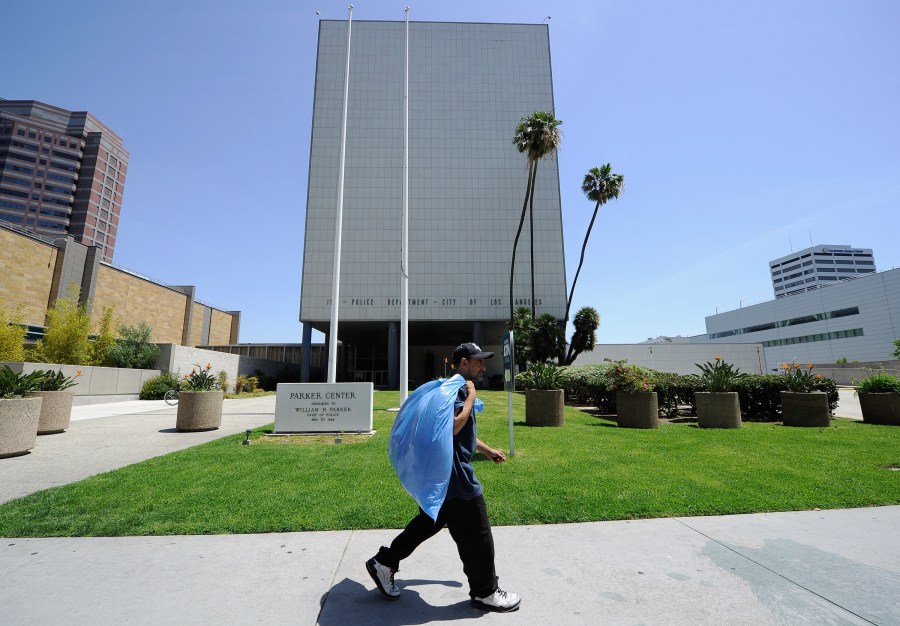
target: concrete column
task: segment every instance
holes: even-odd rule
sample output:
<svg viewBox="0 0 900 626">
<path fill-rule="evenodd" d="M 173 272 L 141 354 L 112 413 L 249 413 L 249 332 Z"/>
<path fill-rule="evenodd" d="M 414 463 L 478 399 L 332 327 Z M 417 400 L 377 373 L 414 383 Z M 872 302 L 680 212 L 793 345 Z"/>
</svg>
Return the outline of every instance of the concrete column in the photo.
<svg viewBox="0 0 900 626">
<path fill-rule="evenodd" d="M 483 347 L 483 326 L 481 321 L 473 321 L 472 337 L 471 341 L 477 344 L 478 346 Z"/>
<path fill-rule="evenodd" d="M 308 323 L 302 323 L 302 330 L 301 364 L 301 382 L 308 383 L 310 375 L 311 345 L 311 340 L 312 326 Z"/>
<path fill-rule="evenodd" d="M 388 332 L 388 385 L 389 389 L 399 389 L 399 322 L 390 320 Z"/>
</svg>

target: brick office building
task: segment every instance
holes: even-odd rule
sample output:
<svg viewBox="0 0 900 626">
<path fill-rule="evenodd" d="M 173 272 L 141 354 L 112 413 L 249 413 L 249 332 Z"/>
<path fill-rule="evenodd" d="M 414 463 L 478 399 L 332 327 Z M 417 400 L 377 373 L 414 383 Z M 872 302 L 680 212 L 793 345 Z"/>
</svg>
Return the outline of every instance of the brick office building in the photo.
<svg viewBox="0 0 900 626">
<path fill-rule="evenodd" d="M 0 219 L 31 232 L 46 235 L 71 235 L 77 242 L 96 247 L 102 261 L 111 261 L 114 251 L 129 156 L 120 137 L 87 111 L 74 112 L 33 100 L 0 100 Z"/>
</svg>

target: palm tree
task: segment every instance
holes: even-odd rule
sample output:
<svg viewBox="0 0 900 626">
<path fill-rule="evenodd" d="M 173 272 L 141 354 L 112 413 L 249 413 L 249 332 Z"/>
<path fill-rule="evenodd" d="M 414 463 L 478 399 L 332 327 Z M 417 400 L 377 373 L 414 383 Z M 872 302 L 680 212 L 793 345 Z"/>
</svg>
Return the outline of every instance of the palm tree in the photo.
<svg viewBox="0 0 900 626">
<path fill-rule="evenodd" d="M 531 335 L 531 362 L 547 362 L 556 357 L 565 347 L 564 333 L 559 321 L 551 313 L 545 313 L 534 319 Z"/>
<path fill-rule="evenodd" d="M 538 161 L 551 154 L 559 148 L 561 137 L 559 126 L 563 123 L 550 112 L 535 112 L 530 115 L 522 117 L 515 130 L 513 141 L 519 152 L 526 155 L 528 166 L 528 176 L 525 199 L 520 220 L 514 242 L 510 275 L 510 324 L 515 330 L 515 318 L 513 310 L 513 284 L 517 246 L 530 200 L 531 214 L 531 254 L 532 318 L 535 314 L 534 261 L 533 218 L 533 200 Z"/>
<path fill-rule="evenodd" d="M 575 329 L 564 362 L 559 365 L 571 365 L 581 352 L 593 350 L 596 340 L 596 331 L 600 324 L 600 316 L 596 309 L 589 307 L 583 307 L 575 314 L 573 324 Z"/>
<path fill-rule="evenodd" d="M 600 206 L 607 203 L 611 199 L 619 197 L 624 185 L 624 175 L 612 173 L 611 166 L 608 162 L 600 168 L 594 167 L 584 177 L 582 188 L 588 199 L 596 202 L 592 217 L 584 239 L 579 263 L 567 302 L 567 306 L 564 319 L 568 320 L 576 283 L 583 264 L 587 244 Z"/>
</svg>

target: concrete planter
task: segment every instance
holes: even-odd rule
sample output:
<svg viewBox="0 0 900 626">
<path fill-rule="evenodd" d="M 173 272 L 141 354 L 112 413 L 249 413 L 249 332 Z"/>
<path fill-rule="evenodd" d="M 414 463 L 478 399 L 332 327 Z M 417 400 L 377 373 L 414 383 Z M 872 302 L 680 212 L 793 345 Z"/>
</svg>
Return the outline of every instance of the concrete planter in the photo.
<svg viewBox="0 0 900 626">
<path fill-rule="evenodd" d="M 658 397 L 656 392 L 626 393 L 618 392 L 616 396 L 618 426 L 628 428 L 651 429 L 658 428 L 659 424 Z"/>
<path fill-rule="evenodd" d="M 62 391 L 41 391 L 28 393 L 28 397 L 39 397 L 43 399 L 37 431 L 37 435 L 43 435 L 61 433 L 69 428 L 74 396 L 74 392 L 64 390 Z"/>
<path fill-rule="evenodd" d="M 695 392 L 698 421 L 698 426 L 702 428 L 740 428 L 742 424 L 738 392 Z"/>
<path fill-rule="evenodd" d="M 180 391 L 176 422 L 176 429 L 180 431 L 202 431 L 218 429 L 221 425 L 222 411 L 224 396 L 224 391 Z"/>
<path fill-rule="evenodd" d="M 526 409 L 525 416 L 527 426 L 544 426 L 559 427 L 564 426 L 564 390 L 560 389 L 552 390 L 526 390 Z"/>
<path fill-rule="evenodd" d="M 881 393 L 872 393 L 860 392 L 858 394 L 864 422 L 873 424 L 892 425 L 900 425 L 900 393 L 893 392 Z"/>
<path fill-rule="evenodd" d="M 18 456 L 26 453 L 35 446 L 43 398 L 13 398 L 11 399 L 0 399 L 0 458 Z"/>
<path fill-rule="evenodd" d="M 782 411 L 782 421 L 785 426 L 808 427 L 829 427 L 830 419 L 827 394 L 823 392 L 791 392 L 781 391 Z"/>
</svg>

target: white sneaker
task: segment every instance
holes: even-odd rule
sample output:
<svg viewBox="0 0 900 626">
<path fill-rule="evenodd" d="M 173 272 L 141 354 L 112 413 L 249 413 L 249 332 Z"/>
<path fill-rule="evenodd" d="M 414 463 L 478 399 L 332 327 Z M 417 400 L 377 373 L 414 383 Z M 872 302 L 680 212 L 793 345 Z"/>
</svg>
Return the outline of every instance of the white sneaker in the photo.
<svg viewBox="0 0 900 626">
<path fill-rule="evenodd" d="M 488 611 L 501 612 L 508 612 L 518 610 L 521 601 L 520 597 L 514 593 L 504 591 L 498 588 L 494 593 L 489 596 L 482 598 L 472 597 L 471 602 L 472 606 Z"/>
<path fill-rule="evenodd" d="M 400 590 L 394 583 L 394 575 L 395 571 L 377 562 L 374 557 L 366 561 L 366 569 L 375 583 L 380 592 L 387 598 L 391 600 L 397 600 L 400 594 Z"/>
</svg>

